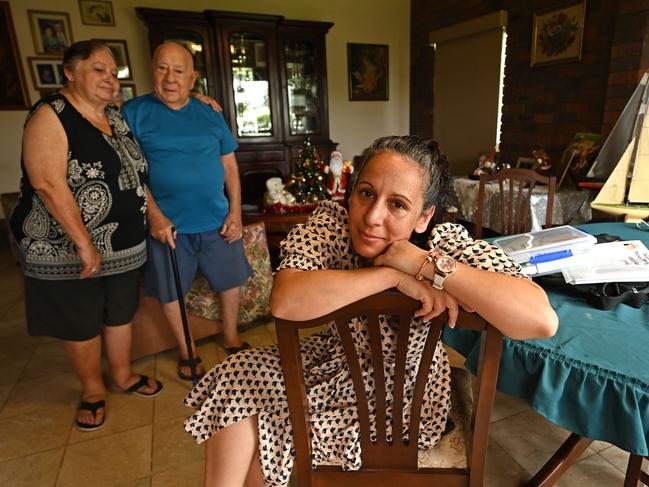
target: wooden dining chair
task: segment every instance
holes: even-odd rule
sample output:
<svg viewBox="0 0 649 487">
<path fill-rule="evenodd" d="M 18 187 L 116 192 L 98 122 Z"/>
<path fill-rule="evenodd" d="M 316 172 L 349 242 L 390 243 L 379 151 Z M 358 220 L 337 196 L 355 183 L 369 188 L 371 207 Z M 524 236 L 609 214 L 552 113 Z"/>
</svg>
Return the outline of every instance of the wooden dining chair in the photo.
<svg viewBox="0 0 649 487">
<path fill-rule="evenodd" d="M 370 441 L 370 408 L 356 351 L 350 329 L 350 320 L 355 317 L 365 317 L 368 329 L 372 364 L 383 364 L 384 356 L 380 335 L 379 315 L 392 315 L 397 331 L 393 404 L 393 410 L 402 411 L 406 404 L 403 396 L 406 366 L 408 341 L 413 315 L 421 304 L 393 289 L 360 300 L 319 318 L 303 321 L 275 320 L 282 367 L 286 388 L 296 456 L 297 481 L 300 487 L 364 487 L 422 486 L 475 487 L 483 485 L 491 413 L 496 387 L 502 344 L 502 334 L 478 315 L 461 311 L 456 326 L 482 332 L 482 347 L 477 379 L 473 392 L 468 373 L 463 369 L 453 369 L 451 401 L 453 405 L 450 416 L 456 425 L 453 431 L 445 435 L 433 449 L 418 450 L 421 407 L 428 374 L 439 337 L 446 318 L 445 314 L 433 319 L 420 361 L 411 404 L 410 422 L 407 426 L 409 441 L 387 441 L 386 430 L 388 404 L 383 366 L 373 366 L 376 412 L 376 442 Z M 360 430 L 362 468 L 356 471 L 344 471 L 337 465 L 321 465 L 311 468 L 310 421 L 298 331 L 315 327 L 332 322 L 340 336 L 355 391 Z M 392 418 L 392 431 L 403 431 L 402 414 Z"/>
<path fill-rule="evenodd" d="M 630 454 L 624 483 L 624 487 L 639 487 L 643 485 L 649 486 L 649 457 L 643 457 L 638 455 Z M 645 470 L 643 470 L 643 462 L 644 464 Z"/>
<path fill-rule="evenodd" d="M 548 193 L 545 226 L 550 227 L 552 223 L 556 177 L 552 176 L 544 176 L 531 169 L 514 169 L 502 170 L 492 175 L 481 175 L 479 186 L 474 234 L 474 238 L 481 238 L 484 220 L 486 186 L 487 182 L 497 180 L 499 187 L 499 232 L 503 235 L 508 235 L 521 233 L 529 229 L 531 195 L 536 183 L 543 183 L 548 185 Z"/>
</svg>

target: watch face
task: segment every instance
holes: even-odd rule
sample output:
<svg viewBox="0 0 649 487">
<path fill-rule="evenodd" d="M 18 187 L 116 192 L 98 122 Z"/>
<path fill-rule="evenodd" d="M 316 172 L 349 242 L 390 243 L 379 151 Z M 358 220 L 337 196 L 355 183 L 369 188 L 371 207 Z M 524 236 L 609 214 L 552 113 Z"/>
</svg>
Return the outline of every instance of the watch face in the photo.
<svg viewBox="0 0 649 487">
<path fill-rule="evenodd" d="M 455 268 L 455 261 L 451 257 L 445 256 L 441 256 L 437 261 L 436 265 L 441 272 L 446 274 L 452 272 Z"/>
</svg>

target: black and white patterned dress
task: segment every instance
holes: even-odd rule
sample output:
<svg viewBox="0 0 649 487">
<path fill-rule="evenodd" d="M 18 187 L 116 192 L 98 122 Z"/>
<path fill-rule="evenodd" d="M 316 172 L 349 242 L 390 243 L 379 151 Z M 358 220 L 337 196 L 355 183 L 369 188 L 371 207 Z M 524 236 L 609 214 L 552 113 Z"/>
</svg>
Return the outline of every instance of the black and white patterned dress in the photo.
<svg viewBox="0 0 649 487">
<path fill-rule="evenodd" d="M 266 487 L 287 485 L 294 459 L 291 428 L 277 346 L 268 346 L 240 352 L 214 367 L 187 396 L 185 404 L 198 410 L 185 421 L 185 428 L 200 444 L 217 431 L 246 417 L 258 415 L 259 451 Z M 353 387 L 340 340 L 335 329 L 331 328 L 301 341 L 313 437 L 312 460 L 314 464 L 337 463 L 350 470 L 360 468 L 360 439 Z M 326 269 L 354 269 L 360 267 L 360 258 L 353 250 L 350 239 L 347 210 L 336 203 L 325 201 L 314 211 L 305 224 L 296 225 L 282 244 L 282 261 L 278 269 L 293 268 L 305 270 Z M 445 427 L 450 405 L 450 369 L 446 353 L 440 342 L 436 349 L 422 406 L 420 448 L 431 448 L 437 443 Z M 436 227 L 431 234 L 430 246 L 438 245 L 457 260 L 482 269 L 517 274 L 518 266 L 509 260 L 500 250 L 485 242 L 472 240 L 462 226 L 447 223 Z M 427 324 L 418 318 L 410 336 L 409 363 L 418 365 L 428 328 Z M 369 372 L 371 365 L 367 330 L 359 321 L 352 325 L 352 334 L 365 370 Z M 389 322 L 381 320 L 384 350 L 396 351 L 396 336 Z M 417 370 L 414 365 L 409 368 L 404 392 L 407 399 L 412 397 Z M 388 364 L 385 371 L 389 396 L 393 385 L 393 371 Z M 369 398 L 373 397 L 372 374 L 364 374 Z M 407 424 L 408 407 L 404 412 L 404 431 Z"/>
</svg>

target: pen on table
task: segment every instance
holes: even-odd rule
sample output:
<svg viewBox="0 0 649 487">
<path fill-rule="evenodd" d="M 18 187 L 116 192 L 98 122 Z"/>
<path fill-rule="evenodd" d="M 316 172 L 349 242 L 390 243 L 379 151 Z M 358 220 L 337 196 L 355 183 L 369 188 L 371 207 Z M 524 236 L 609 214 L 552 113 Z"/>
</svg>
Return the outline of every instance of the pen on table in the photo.
<svg viewBox="0 0 649 487">
<path fill-rule="evenodd" d="M 573 254 L 572 250 L 568 249 L 564 250 L 542 254 L 532 256 L 529 261 L 530 264 L 535 264 L 563 259 L 572 256 Z"/>
</svg>

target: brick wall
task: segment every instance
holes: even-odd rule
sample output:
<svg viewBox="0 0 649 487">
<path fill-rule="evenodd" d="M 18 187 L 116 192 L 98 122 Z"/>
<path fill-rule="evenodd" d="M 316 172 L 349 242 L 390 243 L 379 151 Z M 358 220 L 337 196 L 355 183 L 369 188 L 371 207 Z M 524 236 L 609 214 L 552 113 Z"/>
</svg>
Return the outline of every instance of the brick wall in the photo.
<svg viewBox="0 0 649 487">
<path fill-rule="evenodd" d="M 411 51 L 411 132 L 426 136 L 432 136 L 433 98 L 432 86 L 434 53 L 428 45 L 428 35 L 430 31 L 501 9 L 508 10 L 507 45 L 501 141 L 501 150 L 506 161 L 514 161 L 521 155 L 529 156 L 533 145 L 543 145 L 554 161 L 558 159 L 575 132 L 608 133 L 643 73 L 649 66 L 649 0 L 588 0 L 581 61 L 550 65 L 530 67 L 531 39 L 533 12 L 539 12 L 565 5 L 566 1 L 548 0 L 525 1 L 513 0 L 491 1 L 412 0 Z"/>
</svg>

